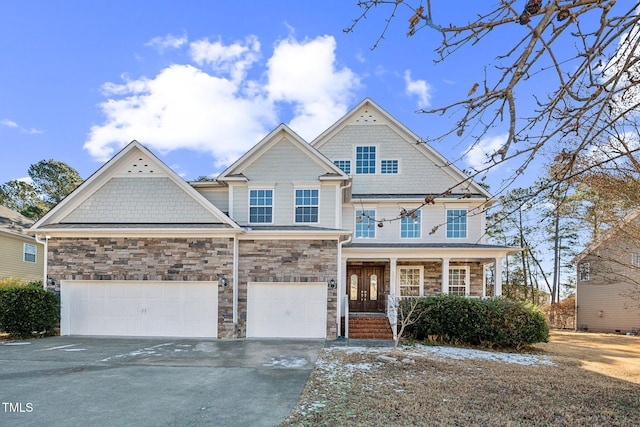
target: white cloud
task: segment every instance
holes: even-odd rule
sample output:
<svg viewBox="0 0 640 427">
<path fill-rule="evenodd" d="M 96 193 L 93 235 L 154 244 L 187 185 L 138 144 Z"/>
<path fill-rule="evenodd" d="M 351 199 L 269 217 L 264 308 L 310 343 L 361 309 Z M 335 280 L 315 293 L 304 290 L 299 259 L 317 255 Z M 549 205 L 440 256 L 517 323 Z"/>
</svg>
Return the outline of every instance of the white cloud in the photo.
<svg viewBox="0 0 640 427">
<path fill-rule="evenodd" d="M 2 119 L 4 120 L 0 120 L 0 124 L 1 124 L 4 126 L 13 128 L 17 128 L 19 127 L 17 123 L 8 119 Z"/>
<path fill-rule="evenodd" d="M 17 123 L 11 120 L 7 119 L 3 119 L 1 120 L 0 121 L 0 125 L 11 128 L 16 129 L 23 133 L 35 134 L 39 134 L 43 133 L 42 131 L 34 128 L 28 128 L 28 129 L 21 126 Z"/>
<path fill-rule="evenodd" d="M 295 116 L 289 125 L 308 141 L 313 138 L 347 111 L 348 104 L 351 100 L 353 90 L 361 85 L 359 79 L 349 68 L 336 68 L 335 50 L 336 46 L 335 39 L 327 35 L 299 43 L 292 39 L 283 40 L 276 44 L 273 55 L 268 61 L 268 83 L 266 87 L 270 100 L 292 103 Z"/>
<path fill-rule="evenodd" d="M 187 43 L 188 39 L 185 32 L 180 38 L 172 35 L 171 33 L 166 36 L 159 36 L 152 39 L 144 45 L 149 46 L 154 48 L 161 53 L 170 48 L 174 49 L 178 49 Z"/>
<path fill-rule="evenodd" d="M 432 87 L 424 80 L 411 80 L 411 71 L 406 70 L 404 74 L 405 86 L 405 93 L 408 95 L 414 95 L 418 97 L 418 104 L 419 108 L 426 108 L 430 106 Z"/>
<path fill-rule="evenodd" d="M 506 134 L 496 136 L 482 139 L 473 145 L 469 147 L 465 153 L 464 158 L 465 162 L 473 169 L 480 170 L 487 167 L 487 162 L 491 160 L 491 156 L 494 155 L 506 142 L 509 135 Z"/>
<path fill-rule="evenodd" d="M 197 41 L 190 44 L 190 53 L 193 60 L 199 66 L 209 65 L 213 72 L 221 74 L 229 74 L 234 81 L 245 78 L 247 70 L 260 59 L 260 44 L 256 36 L 249 36 L 245 41 L 245 45 L 239 42 L 226 46 L 221 41 L 213 42 L 213 43 L 206 39 Z"/>
<path fill-rule="evenodd" d="M 254 37 L 228 45 L 202 40 L 191 43 L 188 49 L 194 64 L 174 64 L 162 70 L 152 78 L 142 77 L 135 79 L 123 74 L 121 83 L 105 83 L 102 89 L 106 100 L 99 105 L 105 117 L 104 122 L 91 128 L 84 148 L 96 159 L 104 161 L 133 139 L 164 153 L 179 149 L 187 149 L 212 155 L 215 168 L 225 167 L 266 135 L 278 122 L 277 111 L 288 106 L 293 112 L 289 125 L 305 139 L 310 140 L 345 113 L 354 88 L 360 83 L 358 78 L 349 68 L 336 68 L 335 39 L 327 36 L 300 42 L 290 39 L 275 44 L 273 56 L 266 62 L 266 69 L 260 59 L 260 42 Z M 249 69 L 262 66 L 261 80 L 248 79 Z"/>
</svg>

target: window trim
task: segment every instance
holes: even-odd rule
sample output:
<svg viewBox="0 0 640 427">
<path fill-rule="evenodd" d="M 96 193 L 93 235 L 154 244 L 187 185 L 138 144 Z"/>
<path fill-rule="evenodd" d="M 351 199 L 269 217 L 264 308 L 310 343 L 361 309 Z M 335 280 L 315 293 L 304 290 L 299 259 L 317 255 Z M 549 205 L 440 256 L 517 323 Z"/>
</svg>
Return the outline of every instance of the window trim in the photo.
<svg viewBox="0 0 640 427">
<path fill-rule="evenodd" d="M 399 235 L 400 239 L 418 239 L 422 238 L 422 220 L 421 209 L 416 209 L 415 211 L 418 215 L 419 222 L 418 227 L 418 235 L 416 236 L 406 236 L 404 238 L 402 234 L 403 230 L 402 225 L 406 217 L 401 219 L 399 222 Z M 411 209 L 407 209 L 407 211 L 411 211 Z"/>
<path fill-rule="evenodd" d="M 263 224 L 274 224 L 275 214 L 275 187 L 268 187 L 262 186 L 258 187 L 248 188 L 247 199 L 248 208 L 247 213 L 247 224 L 254 224 L 258 225 Z M 262 191 L 260 190 L 271 191 L 271 222 L 251 222 L 251 192 L 254 191 Z M 258 207 L 257 205 L 253 207 Z"/>
<path fill-rule="evenodd" d="M 368 145 L 355 145 L 353 149 L 354 151 L 354 162 L 352 172 L 353 170 L 353 175 L 377 175 L 379 168 L 379 158 L 378 160 L 379 147 L 373 143 Z M 358 160 L 358 151 L 357 153 L 358 148 L 363 148 L 365 147 L 370 148 L 374 148 L 375 154 L 374 164 L 373 166 L 374 170 L 373 173 L 367 173 L 357 172 L 358 164 L 357 166 Z"/>
<path fill-rule="evenodd" d="M 445 222 L 446 226 L 445 231 L 445 239 L 467 239 L 469 234 L 468 229 L 469 231 L 468 211 L 469 211 L 467 207 L 463 208 L 445 208 Z M 464 217 L 465 221 L 464 236 L 449 236 L 449 226 L 454 224 L 453 222 L 449 222 L 449 211 L 465 211 Z M 462 218 L 462 215 L 456 215 L 458 220 Z M 452 234 L 454 234 L 454 230 L 452 230 Z"/>
<path fill-rule="evenodd" d="M 23 245 L 23 262 L 33 264 L 37 263 L 37 245 L 24 242 Z M 27 260 L 27 255 L 32 255 L 33 257 L 33 261 L 29 260 Z M 27 251 L 28 247 L 33 249 L 33 253 Z"/>
<path fill-rule="evenodd" d="M 373 218 L 377 217 L 376 216 L 376 209 L 369 209 L 365 208 L 361 209 L 356 209 L 354 213 L 354 229 L 353 227 L 354 238 L 359 239 L 376 239 L 376 229 L 377 225 L 375 221 L 372 221 L 373 236 L 369 237 L 370 236 L 358 236 L 358 230 L 357 228 L 359 224 L 357 220 L 358 216 L 358 212 L 364 212 L 368 211 L 373 212 Z"/>
<path fill-rule="evenodd" d="M 320 209 L 321 191 L 320 187 L 308 186 L 301 186 L 297 187 L 294 187 L 293 196 L 293 224 L 320 224 Z M 297 222 L 297 216 L 296 211 L 298 207 L 313 207 L 313 205 L 297 205 L 296 200 L 297 199 L 296 194 L 297 191 L 303 191 L 306 190 L 317 191 L 317 205 L 314 206 L 317 208 L 317 219 L 315 222 L 311 221 L 305 221 Z"/>
<path fill-rule="evenodd" d="M 398 265 L 397 268 L 397 288 L 398 296 L 403 297 L 402 290 L 403 286 L 401 280 L 401 270 L 406 269 L 404 270 L 415 269 L 419 270 L 419 285 L 418 283 L 419 291 L 419 295 L 420 297 L 424 296 L 424 266 L 420 265 Z M 405 288 L 408 286 L 404 286 Z"/>
<path fill-rule="evenodd" d="M 464 278 L 465 290 L 465 294 L 460 296 L 470 296 L 470 266 L 450 266 L 449 269 L 447 288 L 447 293 L 453 295 L 460 295 L 458 294 L 451 294 L 451 281 L 452 273 L 451 275 L 452 270 L 465 270 Z"/>
</svg>

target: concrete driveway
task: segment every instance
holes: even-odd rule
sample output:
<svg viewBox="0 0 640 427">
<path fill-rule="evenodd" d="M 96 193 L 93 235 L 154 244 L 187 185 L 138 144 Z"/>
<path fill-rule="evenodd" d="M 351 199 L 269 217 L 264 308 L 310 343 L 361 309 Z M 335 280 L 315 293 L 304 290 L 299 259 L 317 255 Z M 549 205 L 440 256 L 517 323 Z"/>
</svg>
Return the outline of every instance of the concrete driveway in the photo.
<svg viewBox="0 0 640 427">
<path fill-rule="evenodd" d="M 43 426 L 193 426 L 204 425 L 227 426 L 273 426 L 282 421 L 297 402 L 324 343 L 320 340 L 242 340 L 224 341 L 188 339 L 165 339 L 54 337 L 29 341 L 0 343 L 0 426 Z"/>
</svg>

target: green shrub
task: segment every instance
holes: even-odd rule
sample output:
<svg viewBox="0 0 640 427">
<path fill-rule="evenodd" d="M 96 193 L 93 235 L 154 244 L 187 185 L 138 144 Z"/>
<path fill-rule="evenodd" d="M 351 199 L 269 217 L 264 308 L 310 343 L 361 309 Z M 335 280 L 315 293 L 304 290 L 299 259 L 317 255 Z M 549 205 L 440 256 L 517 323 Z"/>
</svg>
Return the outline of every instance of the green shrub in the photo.
<svg viewBox="0 0 640 427">
<path fill-rule="evenodd" d="M 54 292 L 44 290 L 41 286 L 30 285 L 0 288 L 0 330 L 17 337 L 28 337 L 35 333 L 50 332 L 60 320 L 60 303 Z"/>
<path fill-rule="evenodd" d="M 548 340 L 549 330 L 545 317 L 541 311 L 532 305 L 501 299 L 473 299 L 450 295 L 441 295 L 437 296 L 421 298 L 417 309 L 414 314 L 419 320 L 406 328 L 406 332 L 418 339 L 425 339 L 454 344 L 478 345 L 490 348 L 520 348 L 526 345 Z"/>
</svg>

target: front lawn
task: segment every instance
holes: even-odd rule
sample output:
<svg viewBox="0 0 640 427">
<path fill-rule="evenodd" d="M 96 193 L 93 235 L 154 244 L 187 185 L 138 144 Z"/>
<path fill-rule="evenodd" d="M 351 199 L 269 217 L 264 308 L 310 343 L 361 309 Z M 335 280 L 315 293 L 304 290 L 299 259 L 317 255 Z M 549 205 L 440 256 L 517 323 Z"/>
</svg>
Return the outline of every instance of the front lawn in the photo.
<svg viewBox="0 0 640 427">
<path fill-rule="evenodd" d="M 328 348 L 323 350 L 298 405 L 282 426 L 307 425 L 348 425 L 361 426 L 384 425 L 587 425 L 640 426 L 640 338 L 613 335 L 553 332 L 550 343 L 535 345 L 533 353 L 519 354 L 434 346 L 408 346 L 395 354 L 391 348 Z"/>
</svg>

